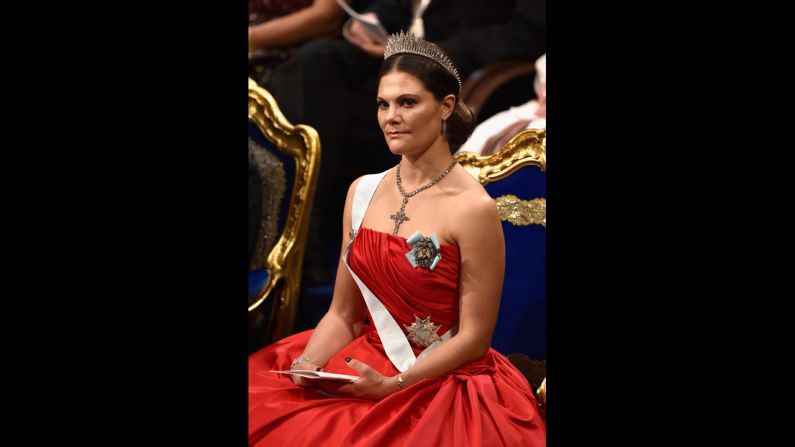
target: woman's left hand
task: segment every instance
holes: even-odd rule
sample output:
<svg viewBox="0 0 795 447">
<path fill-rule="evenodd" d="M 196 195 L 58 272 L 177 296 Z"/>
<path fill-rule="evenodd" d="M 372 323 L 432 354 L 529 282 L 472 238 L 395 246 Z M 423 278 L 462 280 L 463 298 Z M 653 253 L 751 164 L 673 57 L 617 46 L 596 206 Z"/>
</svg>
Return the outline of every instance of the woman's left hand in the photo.
<svg viewBox="0 0 795 447">
<path fill-rule="evenodd" d="M 347 362 L 348 366 L 358 371 L 360 375 L 356 381 L 341 385 L 337 382 L 326 381 L 318 380 L 318 387 L 330 395 L 337 396 L 354 397 L 368 399 L 377 401 L 399 390 L 399 387 L 396 380 L 390 377 L 385 377 L 366 364 L 354 359 Z"/>
</svg>

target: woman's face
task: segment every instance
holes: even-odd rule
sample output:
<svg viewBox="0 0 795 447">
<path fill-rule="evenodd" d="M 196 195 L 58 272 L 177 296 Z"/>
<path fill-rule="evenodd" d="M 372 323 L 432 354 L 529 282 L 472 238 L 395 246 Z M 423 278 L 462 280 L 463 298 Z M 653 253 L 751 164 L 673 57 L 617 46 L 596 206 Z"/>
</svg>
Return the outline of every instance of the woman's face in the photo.
<svg viewBox="0 0 795 447">
<path fill-rule="evenodd" d="M 411 75 L 400 71 L 393 71 L 381 77 L 377 96 L 378 120 L 391 152 L 397 155 L 422 153 L 435 142 L 437 138 L 441 138 L 441 121 L 450 115 L 451 107 L 436 99 L 433 95 L 418 79 Z"/>
</svg>

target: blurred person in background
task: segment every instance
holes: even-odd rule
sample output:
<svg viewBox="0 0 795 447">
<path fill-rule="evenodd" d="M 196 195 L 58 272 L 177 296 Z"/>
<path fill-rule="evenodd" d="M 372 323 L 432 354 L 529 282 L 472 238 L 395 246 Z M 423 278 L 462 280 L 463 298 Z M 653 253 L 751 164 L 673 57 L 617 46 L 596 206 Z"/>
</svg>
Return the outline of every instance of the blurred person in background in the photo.
<svg viewBox="0 0 795 447">
<path fill-rule="evenodd" d="M 471 137 L 461 146 L 460 151 L 474 152 L 483 155 L 490 155 L 499 151 L 516 135 L 526 129 L 533 128 L 540 129 L 546 127 L 546 53 L 535 62 L 536 75 L 534 81 L 535 98 L 522 105 L 514 107 L 493 116 L 477 126 Z"/>
</svg>

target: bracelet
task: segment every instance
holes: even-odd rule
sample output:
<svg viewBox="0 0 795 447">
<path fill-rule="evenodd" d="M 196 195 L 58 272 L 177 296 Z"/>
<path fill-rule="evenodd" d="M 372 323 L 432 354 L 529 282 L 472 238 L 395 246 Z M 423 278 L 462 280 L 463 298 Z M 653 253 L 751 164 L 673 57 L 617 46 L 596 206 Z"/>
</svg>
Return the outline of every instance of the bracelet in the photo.
<svg viewBox="0 0 795 447">
<path fill-rule="evenodd" d="M 294 370 L 297 365 L 303 362 L 307 362 L 311 363 L 316 366 L 315 370 L 319 370 L 320 369 L 312 360 L 305 356 L 299 356 L 291 363 L 290 370 Z"/>
<path fill-rule="evenodd" d="M 404 389 L 404 383 L 403 378 L 399 375 L 397 375 L 396 378 L 398 386 L 401 391 Z"/>
</svg>

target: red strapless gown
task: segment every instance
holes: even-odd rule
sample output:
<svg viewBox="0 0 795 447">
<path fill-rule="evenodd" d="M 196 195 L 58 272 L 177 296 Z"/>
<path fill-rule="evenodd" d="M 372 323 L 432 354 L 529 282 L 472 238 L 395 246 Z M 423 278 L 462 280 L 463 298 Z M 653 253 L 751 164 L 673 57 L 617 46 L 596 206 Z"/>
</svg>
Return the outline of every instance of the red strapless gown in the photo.
<svg viewBox="0 0 795 447">
<path fill-rule="evenodd" d="M 546 429 L 530 387 L 523 375 L 501 354 L 491 349 L 481 358 L 438 378 L 425 380 L 376 402 L 357 398 L 328 397 L 294 384 L 288 376 L 268 372 L 289 369 L 292 360 L 301 354 L 311 334 L 311 330 L 287 337 L 249 356 L 249 444 L 253 446 L 462 446 L 545 446 Z M 404 255 L 411 249 L 404 238 L 362 227 L 353 243 L 349 258 L 349 266 L 383 303 L 401 327 L 412 324 L 415 315 L 424 318 L 429 315 L 434 323 L 442 325 L 438 335 L 444 334 L 458 320 L 458 293 L 459 259 L 457 247 L 443 244 L 441 248 L 442 259 L 433 271 L 422 268 L 413 269 Z M 344 357 L 352 357 L 367 364 L 388 377 L 398 373 L 386 355 L 375 327 L 371 325 L 327 363 L 324 371 L 359 375 L 344 362 Z"/>
</svg>

